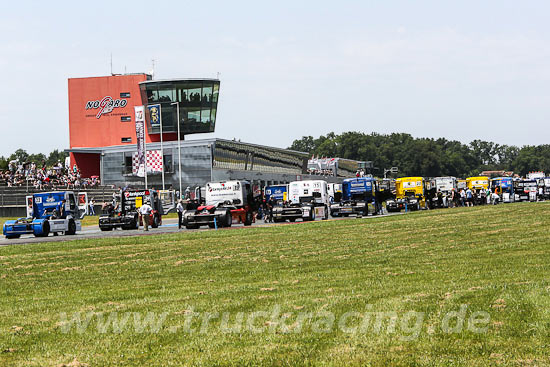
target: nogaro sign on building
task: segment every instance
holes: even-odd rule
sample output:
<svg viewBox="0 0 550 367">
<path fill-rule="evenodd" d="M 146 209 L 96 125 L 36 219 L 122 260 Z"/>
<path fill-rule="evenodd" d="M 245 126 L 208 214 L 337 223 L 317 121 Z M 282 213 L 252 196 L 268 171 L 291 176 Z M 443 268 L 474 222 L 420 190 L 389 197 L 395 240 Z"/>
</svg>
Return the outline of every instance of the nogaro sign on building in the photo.
<svg viewBox="0 0 550 367">
<path fill-rule="evenodd" d="M 128 103 L 126 99 L 114 99 L 110 96 L 106 96 L 99 100 L 93 100 L 87 101 L 85 107 L 86 111 L 91 110 L 97 110 L 97 113 L 94 115 L 86 115 L 86 117 L 91 117 L 95 116 L 98 120 L 102 116 L 107 114 L 111 114 L 115 109 L 120 108 L 124 108 Z M 127 113 L 121 113 L 115 115 L 127 115 Z"/>
</svg>

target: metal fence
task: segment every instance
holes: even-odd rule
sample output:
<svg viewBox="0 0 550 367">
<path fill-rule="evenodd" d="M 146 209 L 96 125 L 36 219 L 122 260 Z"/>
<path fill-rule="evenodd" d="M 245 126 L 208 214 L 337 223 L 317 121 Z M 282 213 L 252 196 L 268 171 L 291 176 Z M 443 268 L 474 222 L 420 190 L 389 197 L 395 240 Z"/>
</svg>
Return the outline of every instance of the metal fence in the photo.
<svg viewBox="0 0 550 367">
<path fill-rule="evenodd" d="M 0 207 L 25 206 L 26 196 L 39 192 L 45 192 L 43 191 L 33 189 L 35 188 L 30 188 L 28 192 L 25 187 L 0 187 Z M 84 192 L 88 193 L 88 198 L 93 200 L 97 203 L 107 202 L 112 200 L 112 195 L 116 190 L 109 187 L 100 187 L 95 189 L 83 190 L 75 190 L 75 192 Z"/>
</svg>

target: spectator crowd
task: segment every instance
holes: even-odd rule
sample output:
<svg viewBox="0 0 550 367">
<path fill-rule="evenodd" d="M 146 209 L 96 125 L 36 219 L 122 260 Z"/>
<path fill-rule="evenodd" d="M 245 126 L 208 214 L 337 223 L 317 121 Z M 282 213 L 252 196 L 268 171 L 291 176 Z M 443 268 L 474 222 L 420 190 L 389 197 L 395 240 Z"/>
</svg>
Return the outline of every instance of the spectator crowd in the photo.
<svg viewBox="0 0 550 367">
<path fill-rule="evenodd" d="M 0 182 L 4 182 L 9 187 L 32 187 L 37 190 L 74 189 L 84 189 L 95 188 L 101 184 L 99 177 L 93 176 L 90 178 L 83 178 L 80 171 L 75 164 L 72 168 L 69 166 L 65 166 L 59 161 L 51 167 L 42 166 L 38 167 L 35 162 L 25 163 L 14 160 L 9 162 L 8 170 L 0 171 Z"/>
</svg>

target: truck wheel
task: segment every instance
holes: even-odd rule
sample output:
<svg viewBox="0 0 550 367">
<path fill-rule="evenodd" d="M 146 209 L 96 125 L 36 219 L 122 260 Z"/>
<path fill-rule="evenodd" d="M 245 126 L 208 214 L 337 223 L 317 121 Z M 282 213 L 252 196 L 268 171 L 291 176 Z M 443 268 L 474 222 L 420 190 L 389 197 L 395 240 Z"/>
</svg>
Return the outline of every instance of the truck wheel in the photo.
<svg viewBox="0 0 550 367">
<path fill-rule="evenodd" d="M 226 219 L 225 226 L 227 227 L 231 227 L 232 223 L 232 215 L 230 210 L 227 210 L 226 215 Z"/>
<path fill-rule="evenodd" d="M 76 224 L 74 220 L 72 219 L 70 219 L 68 223 L 68 230 L 64 233 L 67 235 L 75 235 L 76 233 Z"/>
<path fill-rule="evenodd" d="M 251 211 L 247 211 L 246 216 L 244 223 L 245 226 L 249 226 L 251 225 L 253 220 L 253 216 Z"/>
<path fill-rule="evenodd" d="M 46 237 L 49 235 L 50 231 L 50 226 L 48 221 L 45 221 L 43 224 L 42 230 L 42 234 L 35 234 L 35 237 Z"/>
<path fill-rule="evenodd" d="M 18 234 L 13 234 L 11 235 L 7 235 L 5 236 L 7 240 L 8 239 L 15 239 L 20 238 L 20 235 Z"/>
<path fill-rule="evenodd" d="M 160 219 L 158 215 L 156 213 L 153 217 L 153 222 L 152 220 L 151 227 L 154 228 L 158 228 L 160 224 Z"/>
<path fill-rule="evenodd" d="M 325 212 L 323 220 L 327 220 L 329 219 L 329 215 L 327 206 L 325 206 Z"/>
</svg>

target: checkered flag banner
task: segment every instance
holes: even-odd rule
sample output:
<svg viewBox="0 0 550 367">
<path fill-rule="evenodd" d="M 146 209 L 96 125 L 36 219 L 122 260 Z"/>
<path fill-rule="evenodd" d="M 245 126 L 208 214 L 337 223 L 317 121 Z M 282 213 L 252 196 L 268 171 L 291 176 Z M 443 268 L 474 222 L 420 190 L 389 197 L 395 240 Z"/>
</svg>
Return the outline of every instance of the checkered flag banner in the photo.
<svg viewBox="0 0 550 367">
<path fill-rule="evenodd" d="M 162 156 L 160 150 L 148 150 L 146 155 L 146 159 L 147 173 L 161 173 L 163 168 L 162 165 Z M 143 166 L 140 167 L 139 161 L 138 152 L 134 152 L 132 159 L 132 171 L 133 175 L 138 176 L 140 171 L 143 172 Z"/>
</svg>

